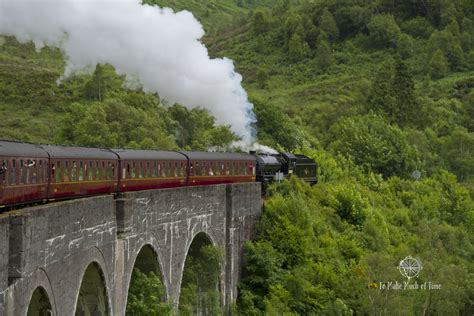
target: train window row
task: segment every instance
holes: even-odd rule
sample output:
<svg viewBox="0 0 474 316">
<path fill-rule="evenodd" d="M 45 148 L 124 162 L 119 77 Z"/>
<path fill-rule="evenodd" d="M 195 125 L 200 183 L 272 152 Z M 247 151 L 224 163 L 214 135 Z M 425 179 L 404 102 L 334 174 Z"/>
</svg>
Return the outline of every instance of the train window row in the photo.
<svg viewBox="0 0 474 316">
<path fill-rule="evenodd" d="M 238 162 L 234 161 L 232 162 L 226 161 L 228 162 L 213 161 L 209 162 L 203 161 L 195 161 L 193 167 L 195 176 L 209 176 L 232 175 L 248 175 L 250 166 L 249 167 L 248 162 Z"/>
<path fill-rule="evenodd" d="M 52 178 L 56 183 L 65 182 L 89 181 L 108 180 L 115 180 L 115 175 L 116 163 L 112 161 L 98 161 L 64 160 L 57 160 L 52 163 L 51 169 L 52 171 Z"/>
<path fill-rule="evenodd" d="M 47 182 L 47 171 L 48 165 L 46 160 L 36 159 L 5 159 L 1 161 L 0 171 L 3 176 L 3 180 L 6 185 L 17 185 L 22 184 L 26 185 L 31 184 L 39 184 Z"/>
<path fill-rule="evenodd" d="M 122 171 L 122 178 L 126 179 L 147 178 L 172 177 L 184 177 L 186 172 L 186 163 L 182 161 L 178 162 L 173 162 L 169 161 L 165 162 L 149 161 L 142 161 L 138 162 L 132 161 L 127 161 Z"/>
</svg>

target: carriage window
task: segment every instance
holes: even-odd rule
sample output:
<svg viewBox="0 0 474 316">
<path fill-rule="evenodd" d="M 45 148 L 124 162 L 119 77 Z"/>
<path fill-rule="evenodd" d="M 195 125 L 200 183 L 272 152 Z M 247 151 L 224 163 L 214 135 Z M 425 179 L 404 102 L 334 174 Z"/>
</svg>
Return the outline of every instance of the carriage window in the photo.
<svg viewBox="0 0 474 316">
<path fill-rule="evenodd" d="M 77 179 L 77 166 L 75 161 L 72 162 L 71 173 L 71 179 L 72 181 L 76 181 Z"/>
<path fill-rule="evenodd" d="M 131 177 L 131 178 L 135 178 L 136 176 L 136 162 L 132 162 Z"/>
<path fill-rule="evenodd" d="M 91 161 L 89 161 L 89 165 L 88 178 L 89 180 L 93 180 L 93 162 Z"/>
<path fill-rule="evenodd" d="M 37 182 L 37 170 L 36 160 L 32 160 L 30 161 L 31 165 L 30 164 L 31 169 L 30 171 L 31 179 L 30 177 L 31 181 L 30 182 L 34 184 Z"/>
<path fill-rule="evenodd" d="M 209 165 L 209 174 L 210 176 L 214 176 L 214 162 L 210 162 Z"/>
<path fill-rule="evenodd" d="M 100 172 L 101 178 L 102 180 L 106 179 L 106 174 L 105 161 L 102 161 L 101 164 Z"/>
<path fill-rule="evenodd" d="M 9 173 L 8 166 L 8 161 L 4 160 L 2 162 L 2 167 L 1 165 L 3 177 L 3 181 L 6 183 L 8 183 L 8 171 Z"/>
<path fill-rule="evenodd" d="M 146 166 L 145 175 L 146 178 L 150 178 L 151 176 L 150 163 L 148 162 L 146 162 Z"/>
<path fill-rule="evenodd" d="M 116 178 L 115 171 L 115 163 L 111 163 L 111 180 L 115 180 L 113 179 Z"/>
<path fill-rule="evenodd" d="M 112 179 L 112 163 L 109 161 L 107 164 L 107 179 L 110 180 Z"/>
<path fill-rule="evenodd" d="M 126 178 L 131 178 L 131 170 L 130 163 L 127 163 L 126 171 L 125 172 L 123 176 L 124 180 Z"/>
<path fill-rule="evenodd" d="M 65 182 L 69 182 L 69 161 L 64 161 L 64 165 L 63 180 Z"/>
<path fill-rule="evenodd" d="M 16 183 L 16 160 L 12 160 L 12 167 L 11 172 L 10 183 L 11 185 L 15 185 Z"/>
<path fill-rule="evenodd" d="M 24 166 L 24 182 L 25 184 L 29 184 L 30 178 L 30 160 L 26 160 Z"/>
<path fill-rule="evenodd" d="M 184 166 L 183 162 L 180 162 L 179 173 L 179 174 L 182 178 L 184 175 Z"/>
<path fill-rule="evenodd" d="M 215 163 L 214 173 L 216 176 L 220 175 L 220 164 L 217 160 Z"/>
<path fill-rule="evenodd" d="M 168 162 L 167 169 L 168 167 L 167 172 L 168 176 L 172 176 L 172 163 L 170 162 Z"/>
<path fill-rule="evenodd" d="M 32 163 L 31 170 L 31 172 L 29 169 L 29 172 L 31 176 L 31 182 L 32 184 L 36 184 L 37 182 L 38 173 L 37 175 L 38 169 L 36 165 L 36 160 L 32 160 L 31 163 Z"/>
<path fill-rule="evenodd" d="M 24 183 L 24 161 L 22 160 L 20 160 L 19 168 L 20 170 L 19 183 L 22 184 Z"/>
<path fill-rule="evenodd" d="M 96 162 L 95 167 L 95 180 L 100 180 L 100 164 L 97 160 Z"/>
<path fill-rule="evenodd" d="M 197 177 L 198 176 L 200 175 L 200 166 L 199 162 L 195 162 L 194 173 Z"/>
<path fill-rule="evenodd" d="M 86 161 L 83 166 L 84 168 L 84 179 L 88 180 L 89 171 L 88 167 L 88 163 Z M 81 163 L 82 165 L 82 162 Z"/>
<path fill-rule="evenodd" d="M 143 178 L 143 164 L 141 161 L 139 164 L 139 169 L 138 174 L 139 172 L 139 178 Z"/>
<path fill-rule="evenodd" d="M 79 163 L 78 175 L 78 179 L 79 181 L 83 181 L 84 177 L 83 163 L 81 160 Z"/>
<path fill-rule="evenodd" d="M 244 163 L 243 169 L 243 173 L 244 175 L 248 175 L 248 169 L 246 164 L 244 161 L 243 165 Z"/>
<path fill-rule="evenodd" d="M 157 163 L 157 177 L 161 177 L 162 175 L 162 165 L 161 163 Z"/>
<path fill-rule="evenodd" d="M 174 176 L 177 177 L 178 177 L 178 164 L 176 161 L 174 164 Z"/>
<path fill-rule="evenodd" d="M 153 166 L 152 175 L 153 178 L 157 177 L 157 162 L 155 162 L 157 161 L 153 162 Z"/>
<path fill-rule="evenodd" d="M 52 164 L 51 169 L 52 177 L 56 183 L 58 183 L 62 181 L 61 168 L 61 162 L 59 161 L 57 161 L 56 164 Z"/>
<path fill-rule="evenodd" d="M 204 161 L 202 163 L 202 175 L 206 176 L 210 175 L 208 173 L 208 163 Z"/>
<path fill-rule="evenodd" d="M 165 171 L 167 171 L 166 168 L 166 162 L 163 162 L 163 165 L 161 171 L 163 173 L 163 177 L 165 177 L 169 174 Z"/>
</svg>

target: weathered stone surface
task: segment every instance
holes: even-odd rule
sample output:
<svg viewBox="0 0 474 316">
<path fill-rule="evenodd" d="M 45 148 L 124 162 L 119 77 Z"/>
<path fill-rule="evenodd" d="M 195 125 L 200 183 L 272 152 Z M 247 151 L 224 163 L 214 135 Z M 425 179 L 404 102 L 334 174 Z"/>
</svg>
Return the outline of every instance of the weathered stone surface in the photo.
<svg viewBox="0 0 474 316">
<path fill-rule="evenodd" d="M 9 247 L 9 219 L 6 217 L 0 217 L 0 315 L 5 315 L 5 292 L 8 286 L 8 269 Z"/>
<path fill-rule="evenodd" d="M 235 300 L 236 286 L 239 275 L 243 243 L 251 236 L 256 221 L 261 211 L 260 184 L 253 183 L 145 191 L 126 193 L 114 199 L 111 195 L 57 203 L 25 209 L 0 219 L 0 315 L 25 315 L 32 293 L 39 286 L 44 288 L 50 300 L 54 315 L 73 315 L 75 310 L 84 272 L 91 263 L 95 262 L 101 271 L 111 315 L 124 315 L 130 278 L 139 251 L 148 244 L 157 255 L 168 299 L 176 308 L 179 301 L 180 285 L 188 249 L 197 234 L 204 233 L 214 245 L 222 247 L 226 255 L 222 273 L 222 300 L 228 303 Z"/>
</svg>

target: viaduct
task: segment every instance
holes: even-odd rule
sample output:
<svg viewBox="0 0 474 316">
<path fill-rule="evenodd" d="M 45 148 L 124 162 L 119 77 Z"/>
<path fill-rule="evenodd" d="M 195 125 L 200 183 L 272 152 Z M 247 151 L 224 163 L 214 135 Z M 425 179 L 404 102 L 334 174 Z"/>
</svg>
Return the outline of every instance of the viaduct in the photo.
<svg viewBox="0 0 474 316">
<path fill-rule="evenodd" d="M 261 189 L 259 183 L 246 183 L 132 192 L 116 197 L 109 195 L 60 202 L 26 208 L 0 215 L 0 316 L 14 316 L 31 314 L 31 310 L 41 310 L 41 306 L 48 306 L 47 311 L 35 315 L 125 315 L 129 285 L 134 267 L 145 267 L 153 263 L 158 267 L 166 292 L 166 298 L 174 308 L 178 307 L 183 272 L 189 249 L 197 240 L 218 246 L 223 250 L 224 258 L 220 273 L 220 285 L 221 303 L 224 307 L 236 301 L 236 288 L 241 266 L 241 256 L 244 243 L 252 237 L 255 224 L 261 212 Z"/>
</svg>

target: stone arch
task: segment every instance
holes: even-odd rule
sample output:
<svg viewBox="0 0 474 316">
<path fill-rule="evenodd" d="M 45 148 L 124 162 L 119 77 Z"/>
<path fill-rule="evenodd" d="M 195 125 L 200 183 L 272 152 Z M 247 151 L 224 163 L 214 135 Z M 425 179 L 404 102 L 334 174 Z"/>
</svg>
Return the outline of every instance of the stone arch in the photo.
<svg viewBox="0 0 474 316">
<path fill-rule="evenodd" d="M 36 302 L 31 305 L 35 300 L 39 301 L 39 297 L 43 297 L 41 301 L 46 297 L 49 303 L 51 313 L 46 315 L 57 315 L 57 310 L 56 301 L 51 281 L 46 271 L 42 268 L 37 268 L 28 279 L 21 279 L 16 283 L 17 291 L 22 294 L 15 298 L 14 315 L 42 315 L 37 313 L 33 313 L 33 311 L 38 309 L 32 307 L 37 306 Z"/>
<path fill-rule="evenodd" d="M 127 308 L 133 285 L 134 279 L 139 277 L 141 278 L 145 277 L 152 281 L 158 281 L 158 283 L 154 283 L 155 289 L 159 291 L 159 300 L 163 303 L 168 300 L 168 288 L 164 279 L 163 269 L 157 252 L 153 246 L 149 243 L 142 245 L 136 256 L 131 270 L 129 274 L 125 303 L 124 301 L 125 310 Z M 154 278 L 158 277 L 159 281 Z M 136 273 L 140 273 L 140 276 Z"/>
<path fill-rule="evenodd" d="M 27 312 L 27 316 L 47 316 L 54 315 L 53 309 L 50 300 L 46 291 L 43 287 L 39 286 L 34 290 L 29 303 Z"/>
<path fill-rule="evenodd" d="M 201 306 L 205 306 L 206 310 L 202 310 L 200 306 L 195 310 L 183 310 L 185 314 L 215 314 L 220 312 L 218 311 L 207 310 L 207 307 L 216 303 L 218 308 L 222 308 L 222 294 L 223 260 L 216 262 L 213 257 L 208 263 L 203 256 L 203 250 L 205 246 L 218 246 L 218 243 L 214 242 L 211 236 L 205 232 L 199 232 L 193 237 L 186 250 L 186 256 L 182 265 L 179 292 L 179 301 L 178 306 L 180 309 L 184 308 L 183 303 L 188 304 L 192 300 L 198 299 L 199 303 L 203 297 L 205 302 Z M 208 294 L 211 292 L 216 292 L 212 295 L 212 299 Z M 193 287 L 197 291 L 193 294 Z M 194 281 L 196 286 L 191 285 Z M 220 268 L 217 266 L 220 262 Z M 213 271 L 215 273 L 208 274 Z"/>
<path fill-rule="evenodd" d="M 88 265 L 82 277 L 81 283 L 76 303 L 75 316 L 104 316 L 110 314 L 109 299 L 107 291 L 106 282 L 101 266 L 95 261 L 94 261 Z"/>
</svg>

